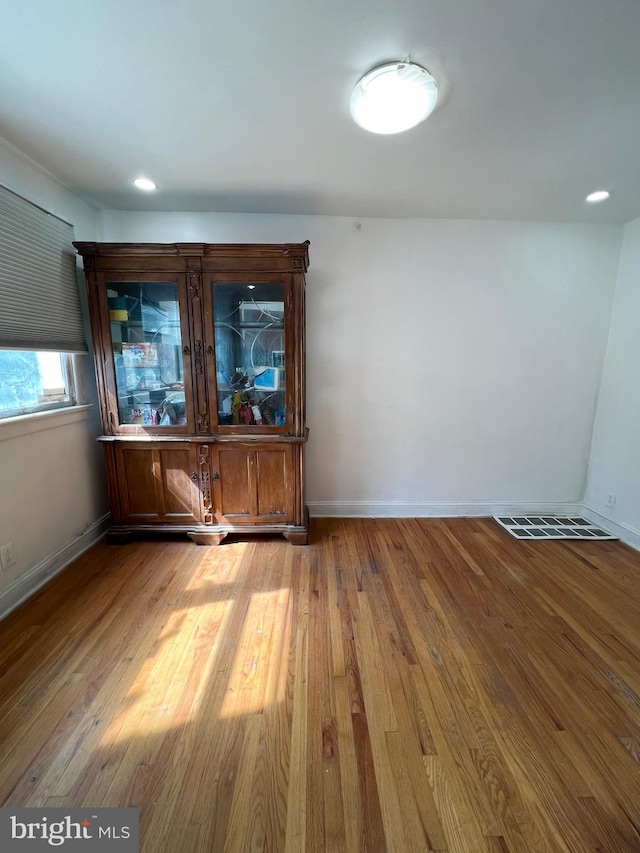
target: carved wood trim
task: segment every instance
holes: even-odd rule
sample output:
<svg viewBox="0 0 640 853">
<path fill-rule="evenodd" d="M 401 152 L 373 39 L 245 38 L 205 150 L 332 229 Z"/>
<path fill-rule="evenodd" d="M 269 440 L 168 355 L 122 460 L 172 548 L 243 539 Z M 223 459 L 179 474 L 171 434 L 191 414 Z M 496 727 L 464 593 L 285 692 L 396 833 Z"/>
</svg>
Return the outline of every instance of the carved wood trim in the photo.
<svg viewBox="0 0 640 853">
<path fill-rule="evenodd" d="M 202 346 L 202 340 L 194 340 L 194 361 L 195 371 L 197 375 L 201 375 L 203 373 Z"/>
<path fill-rule="evenodd" d="M 196 395 L 197 433 L 202 434 L 208 434 L 210 430 L 208 412 L 207 392 L 204 362 L 203 327 L 202 284 L 200 272 L 188 272 L 187 281 L 193 332 L 193 372 Z M 199 258 L 193 260 L 200 262 Z"/>
<path fill-rule="evenodd" d="M 213 520 L 210 479 L 209 450 L 209 446 L 205 444 L 201 444 L 198 449 L 200 473 L 200 484 L 202 500 L 203 514 L 203 522 L 206 524 L 212 524 Z"/>
<path fill-rule="evenodd" d="M 201 287 L 199 274 L 194 272 L 189 272 L 187 276 L 188 285 L 189 293 L 189 298 L 193 300 L 200 298 Z"/>
</svg>

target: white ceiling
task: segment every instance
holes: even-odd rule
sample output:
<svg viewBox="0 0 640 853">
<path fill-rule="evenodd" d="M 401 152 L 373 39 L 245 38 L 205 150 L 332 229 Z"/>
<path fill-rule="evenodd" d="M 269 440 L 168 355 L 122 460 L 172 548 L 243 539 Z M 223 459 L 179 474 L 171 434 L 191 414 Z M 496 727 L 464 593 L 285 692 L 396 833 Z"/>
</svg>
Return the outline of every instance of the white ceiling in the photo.
<svg viewBox="0 0 640 853">
<path fill-rule="evenodd" d="M 640 0 L 225 0 L 24 0 L 3 0 L 0 33 L 0 135 L 47 169 L 76 194 L 108 208 L 333 214 L 356 216 L 523 219 L 625 222 L 640 215 Z M 432 71 L 441 92 L 436 112 L 418 128 L 396 136 L 372 136 L 351 122 L 349 111 L 350 90 L 363 73 L 383 61 L 408 57 Z M 154 195 L 142 194 L 130 184 L 141 173 L 152 177 L 160 187 Z M 584 204 L 587 192 L 609 188 L 612 200 L 596 206 Z"/>
</svg>

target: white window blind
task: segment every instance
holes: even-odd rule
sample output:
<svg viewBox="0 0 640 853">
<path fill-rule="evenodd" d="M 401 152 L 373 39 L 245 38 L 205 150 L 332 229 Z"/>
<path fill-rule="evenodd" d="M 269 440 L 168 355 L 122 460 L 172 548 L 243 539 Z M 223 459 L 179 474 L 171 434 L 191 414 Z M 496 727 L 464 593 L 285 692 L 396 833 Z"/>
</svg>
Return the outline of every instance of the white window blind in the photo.
<svg viewBox="0 0 640 853">
<path fill-rule="evenodd" d="M 26 201 L 5 188 L 0 187 L 0 348 L 15 350 L 26 349 L 41 351 L 85 352 L 87 347 L 80 303 L 76 267 L 76 255 L 73 245 L 73 227 L 57 217 Z"/>
</svg>

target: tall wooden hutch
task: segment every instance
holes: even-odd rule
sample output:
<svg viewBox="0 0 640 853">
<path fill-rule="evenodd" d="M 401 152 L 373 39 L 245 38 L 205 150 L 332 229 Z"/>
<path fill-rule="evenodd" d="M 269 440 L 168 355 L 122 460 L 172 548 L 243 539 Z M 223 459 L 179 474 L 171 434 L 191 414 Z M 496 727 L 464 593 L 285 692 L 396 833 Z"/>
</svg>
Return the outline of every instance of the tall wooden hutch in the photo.
<svg viewBox="0 0 640 853">
<path fill-rule="evenodd" d="M 294 544 L 308 543 L 308 513 L 305 505 L 304 454 L 308 431 L 305 422 L 305 275 L 308 265 L 308 244 L 128 244 L 75 242 L 84 262 L 94 343 L 106 465 L 112 513 L 111 541 L 124 540 L 135 532 L 185 532 L 198 544 L 217 544 L 230 532 L 280 532 Z"/>
</svg>

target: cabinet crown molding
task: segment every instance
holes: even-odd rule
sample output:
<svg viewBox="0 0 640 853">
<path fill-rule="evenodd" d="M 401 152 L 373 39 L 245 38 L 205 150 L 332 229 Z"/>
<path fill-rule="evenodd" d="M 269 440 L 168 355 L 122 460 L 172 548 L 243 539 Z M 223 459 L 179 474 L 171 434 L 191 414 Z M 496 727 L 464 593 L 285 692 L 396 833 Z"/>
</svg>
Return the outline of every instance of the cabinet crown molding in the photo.
<svg viewBox="0 0 640 853">
<path fill-rule="evenodd" d="M 263 244 L 183 243 L 132 243 L 88 242 L 78 241 L 73 244 L 80 255 L 101 256 L 138 256 L 209 257 L 217 259 L 228 258 L 232 267 L 238 270 L 238 261 L 246 260 L 250 269 L 252 259 L 287 258 L 291 260 L 291 269 L 307 270 L 309 263 L 308 248 L 311 242 L 307 240 L 302 243 Z"/>
</svg>

